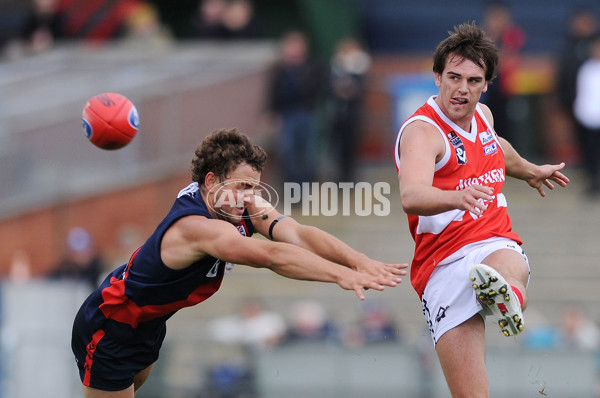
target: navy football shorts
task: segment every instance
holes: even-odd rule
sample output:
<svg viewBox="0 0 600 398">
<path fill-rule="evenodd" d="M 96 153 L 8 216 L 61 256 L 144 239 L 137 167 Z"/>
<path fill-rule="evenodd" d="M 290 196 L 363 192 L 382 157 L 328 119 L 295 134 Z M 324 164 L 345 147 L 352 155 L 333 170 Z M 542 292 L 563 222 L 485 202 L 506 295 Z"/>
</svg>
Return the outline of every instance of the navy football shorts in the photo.
<svg viewBox="0 0 600 398">
<path fill-rule="evenodd" d="M 72 335 L 72 348 L 83 385 L 97 389 L 108 391 L 118 391 L 126 389 L 134 383 L 134 376 L 155 362 L 159 356 L 159 351 L 166 333 L 166 325 L 164 325 L 152 339 L 129 339 L 125 341 L 114 338 L 112 330 L 107 332 L 104 328 L 91 331 L 85 319 L 83 309 L 81 309 L 75 318 Z"/>
</svg>

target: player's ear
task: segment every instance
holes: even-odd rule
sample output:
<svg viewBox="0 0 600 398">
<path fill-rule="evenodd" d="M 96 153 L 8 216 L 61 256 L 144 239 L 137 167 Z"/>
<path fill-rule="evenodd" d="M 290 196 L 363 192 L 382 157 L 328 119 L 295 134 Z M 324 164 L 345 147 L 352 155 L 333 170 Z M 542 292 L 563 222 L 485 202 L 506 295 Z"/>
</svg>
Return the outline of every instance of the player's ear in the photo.
<svg viewBox="0 0 600 398">
<path fill-rule="evenodd" d="M 484 86 L 482 92 L 487 92 L 489 82 L 487 81 L 486 81 Z"/>
<path fill-rule="evenodd" d="M 205 179 L 204 184 L 208 191 L 210 192 L 219 182 L 219 180 L 216 175 L 212 172 L 208 172 L 205 177 Z"/>
<path fill-rule="evenodd" d="M 435 83 L 438 88 L 441 86 L 442 75 L 439 73 L 435 73 Z"/>
</svg>

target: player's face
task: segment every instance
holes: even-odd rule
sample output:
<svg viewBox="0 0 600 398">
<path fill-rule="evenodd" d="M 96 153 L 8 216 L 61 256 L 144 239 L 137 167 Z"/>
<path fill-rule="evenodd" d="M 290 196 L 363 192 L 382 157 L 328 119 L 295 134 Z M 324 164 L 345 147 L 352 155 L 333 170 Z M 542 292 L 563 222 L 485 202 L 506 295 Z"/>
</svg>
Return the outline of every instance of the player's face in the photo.
<svg viewBox="0 0 600 398">
<path fill-rule="evenodd" d="M 436 101 L 444 113 L 454 122 L 466 131 L 470 131 L 470 124 L 477 104 L 483 92 L 487 91 L 487 82 L 485 79 L 485 70 L 469 60 L 455 56 L 451 54 L 446 62 L 446 65 L 442 74 L 435 73 L 435 78 L 436 84 L 439 88 L 439 93 Z"/>
<path fill-rule="evenodd" d="M 255 190 L 258 186 L 260 182 L 260 173 L 247 164 L 243 163 L 238 166 L 224 179 L 219 181 L 210 188 L 212 206 L 217 215 L 217 218 L 227 221 L 235 225 L 241 224 L 242 216 L 245 210 L 250 204 L 254 202 Z"/>
</svg>

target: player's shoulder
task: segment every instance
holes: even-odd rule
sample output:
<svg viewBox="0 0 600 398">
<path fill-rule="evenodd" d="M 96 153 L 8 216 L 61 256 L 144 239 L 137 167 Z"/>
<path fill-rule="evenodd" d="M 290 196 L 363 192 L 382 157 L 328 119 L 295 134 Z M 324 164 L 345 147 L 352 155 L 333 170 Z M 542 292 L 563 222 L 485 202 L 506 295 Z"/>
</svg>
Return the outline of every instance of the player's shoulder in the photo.
<svg viewBox="0 0 600 398">
<path fill-rule="evenodd" d="M 404 156 L 408 153 L 412 152 L 415 156 L 411 157 L 415 158 L 433 156 L 437 159 L 441 158 L 446 151 L 447 143 L 442 132 L 439 127 L 429 122 L 421 120 L 416 120 L 406 126 L 398 143 L 398 156 Z"/>
<path fill-rule="evenodd" d="M 439 140 L 440 136 L 439 127 L 428 121 L 419 119 L 416 119 L 407 124 L 404 128 L 402 132 L 402 142 L 406 142 L 408 140 L 416 140 L 420 141 Z"/>
<path fill-rule="evenodd" d="M 180 218 L 171 225 L 168 232 L 172 234 L 174 233 L 178 234 L 183 238 L 189 241 L 200 241 L 204 239 L 225 234 L 233 234 L 237 231 L 232 223 L 218 219 L 196 214 L 190 214 Z"/>
<path fill-rule="evenodd" d="M 478 103 L 478 106 L 481 111 L 486 119 L 491 122 L 493 121 L 493 117 L 492 113 L 490 109 L 486 104 L 482 103 Z"/>
</svg>

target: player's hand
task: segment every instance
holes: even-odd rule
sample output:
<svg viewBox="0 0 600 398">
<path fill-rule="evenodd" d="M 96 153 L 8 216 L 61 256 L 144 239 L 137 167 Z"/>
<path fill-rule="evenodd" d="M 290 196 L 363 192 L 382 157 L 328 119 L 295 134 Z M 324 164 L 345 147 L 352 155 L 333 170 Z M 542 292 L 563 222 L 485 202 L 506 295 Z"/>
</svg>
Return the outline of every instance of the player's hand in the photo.
<svg viewBox="0 0 600 398">
<path fill-rule="evenodd" d="M 387 264 L 370 258 L 365 256 L 362 260 L 358 262 L 354 268 L 357 271 L 375 276 L 380 276 L 384 278 L 382 282 L 385 286 L 394 286 L 402 282 L 401 276 L 407 275 L 406 269 L 409 264 Z"/>
<path fill-rule="evenodd" d="M 563 162 L 557 165 L 549 165 L 549 164 L 537 166 L 535 175 L 526 181 L 531 187 L 535 188 L 542 197 L 547 196 L 544 190 L 544 186 L 551 190 L 555 189 L 552 182 L 564 187 L 571 181 L 560 171 L 565 167 L 565 163 Z"/>
<path fill-rule="evenodd" d="M 493 188 L 475 184 L 456 192 L 457 196 L 457 209 L 461 210 L 465 210 L 479 216 L 488 208 L 485 202 L 492 201 L 494 197 L 492 196 L 494 191 Z"/>
<path fill-rule="evenodd" d="M 364 290 L 374 289 L 373 290 L 383 291 L 386 285 L 394 287 L 398 284 L 392 281 L 388 281 L 385 277 L 366 274 L 361 272 L 354 271 L 349 268 L 345 268 L 338 276 L 337 284 L 345 290 L 354 290 L 357 296 L 361 300 L 365 300 Z"/>
</svg>

